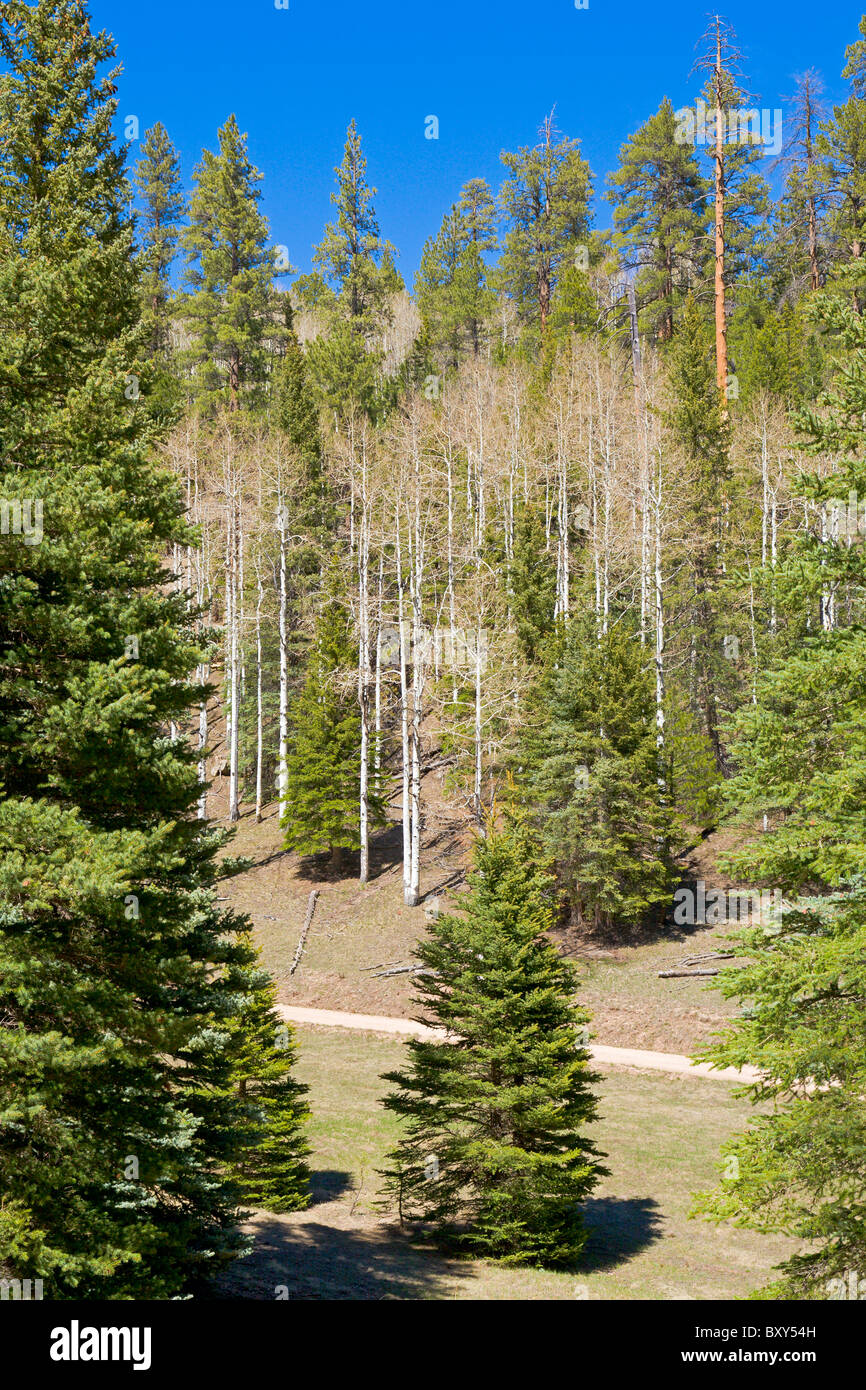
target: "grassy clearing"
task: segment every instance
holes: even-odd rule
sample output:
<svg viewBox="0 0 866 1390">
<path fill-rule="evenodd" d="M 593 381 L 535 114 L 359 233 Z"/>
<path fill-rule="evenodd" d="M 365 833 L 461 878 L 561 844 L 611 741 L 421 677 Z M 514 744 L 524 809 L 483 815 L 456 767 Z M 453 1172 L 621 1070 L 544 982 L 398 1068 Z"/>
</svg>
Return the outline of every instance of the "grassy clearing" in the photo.
<svg viewBox="0 0 866 1390">
<path fill-rule="evenodd" d="M 377 1210 L 378 1168 L 396 1132 L 396 1122 L 378 1103 L 385 1087 L 379 1076 L 400 1062 L 404 1045 L 388 1037 L 304 1026 L 299 1032 L 301 1048 L 300 1075 L 310 1086 L 314 1115 L 310 1135 L 314 1150 L 314 1203 L 308 1212 L 284 1218 L 263 1215 L 255 1220 L 257 1251 L 223 1283 L 226 1295 L 274 1299 L 277 1286 L 286 1286 L 291 1297 L 341 1299 L 708 1299 L 743 1296 L 764 1282 L 772 1266 L 789 1248 L 789 1242 L 759 1238 L 750 1232 L 715 1228 L 686 1218 L 692 1191 L 715 1180 L 714 1162 L 722 1139 L 745 1122 L 750 1108 L 723 1082 L 624 1071 L 608 1072 L 600 1086 L 602 1117 L 594 1136 L 607 1154 L 610 1173 L 586 1207 L 592 1233 L 581 1268 L 569 1274 L 507 1269 L 486 1262 L 445 1260 L 436 1252 L 416 1246 Z"/>
</svg>

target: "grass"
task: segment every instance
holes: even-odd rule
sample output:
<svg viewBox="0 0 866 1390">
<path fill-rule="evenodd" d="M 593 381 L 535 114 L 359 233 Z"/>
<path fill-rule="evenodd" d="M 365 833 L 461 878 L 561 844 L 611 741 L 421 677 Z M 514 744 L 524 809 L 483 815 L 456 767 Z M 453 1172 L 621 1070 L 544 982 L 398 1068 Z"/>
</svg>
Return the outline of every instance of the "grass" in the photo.
<svg viewBox="0 0 866 1390">
<path fill-rule="evenodd" d="M 750 1107 L 725 1082 L 624 1071 L 609 1071 L 600 1087 L 602 1119 L 593 1129 L 611 1172 L 585 1206 L 591 1234 L 580 1269 L 567 1273 L 503 1268 L 487 1261 L 455 1261 L 414 1243 L 375 1206 L 380 1185 L 376 1172 L 395 1136 L 397 1121 L 378 1104 L 385 1087 L 380 1074 L 400 1064 L 404 1045 L 390 1038 L 335 1029 L 299 1028 L 299 1076 L 311 1086 L 314 1199 L 309 1211 L 288 1217 L 261 1215 L 252 1223 L 258 1240 L 255 1255 L 236 1267 L 225 1283 L 225 1295 L 274 1299 L 278 1287 L 291 1297 L 353 1299 L 713 1299 L 743 1296 L 766 1281 L 772 1266 L 791 1248 L 788 1242 L 688 1219 L 692 1192 L 717 1180 L 714 1164 L 721 1140 L 746 1122 Z"/>
</svg>

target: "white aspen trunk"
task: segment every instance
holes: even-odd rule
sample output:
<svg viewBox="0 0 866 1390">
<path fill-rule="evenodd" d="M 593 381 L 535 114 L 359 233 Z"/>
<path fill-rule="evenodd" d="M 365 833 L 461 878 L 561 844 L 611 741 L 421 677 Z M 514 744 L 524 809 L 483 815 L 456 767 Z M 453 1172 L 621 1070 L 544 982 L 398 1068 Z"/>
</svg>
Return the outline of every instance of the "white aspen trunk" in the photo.
<svg viewBox="0 0 866 1390">
<path fill-rule="evenodd" d="M 654 503 L 654 590 L 655 644 L 656 734 L 659 794 L 663 798 L 666 792 L 665 741 L 665 677 L 664 660 L 665 644 L 662 554 L 662 498 L 663 482 L 661 450 L 659 448 Z"/>
<path fill-rule="evenodd" d="M 197 750 L 199 754 L 198 769 L 198 779 L 201 789 L 197 807 L 197 818 L 204 821 L 207 817 L 207 780 L 206 753 L 208 733 L 208 717 L 206 700 L 202 699 L 199 706 L 199 725 Z M 199 684 L 203 686 L 207 683 L 209 676 L 209 667 L 205 665 L 199 665 Z"/>
<path fill-rule="evenodd" d="M 420 518 L 421 498 L 420 460 L 417 438 L 414 442 L 414 493 L 412 551 L 410 558 L 410 573 L 412 617 L 412 713 L 410 733 L 411 755 L 411 838 L 409 895 L 407 901 L 408 906 L 416 906 L 420 898 L 421 772 L 421 730 L 424 683 L 423 615 L 422 610 L 423 580 L 423 553 Z"/>
<path fill-rule="evenodd" d="M 239 805 L 239 731 L 240 661 L 239 600 L 238 590 L 239 576 L 239 529 L 234 497 L 232 501 L 233 509 L 232 525 L 233 529 L 230 582 L 232 591 L 232 611 L 230 639 L 231 693 L 231 734 L 229 748 L 230 779 L 229 784 L 229 820 L 234 823 L 240 818 Z"/>
<path fill-rule="evenodd" d="M 404 601 L 405 587 L 402 559 L 400 506 L 398 501 L 396 516 L 396 553 L 398 588 L 399 659 L 400 667 L 401 735 L 403 876 L 404 901 L 409 905 L 411 886 L 411 814 L 410 781 L 409 697 L 408 690 L 405 605 Z"/>
<path fill-rule="evenodd" d="M 233 591 L 232 578 L 232 506 L 229 488 L 227 484 L 226 501 L 225 599 L 224 655 L 223 659 L 226 688 L 225 717 L 226 724 L 225 733 L 227 755 L 231 742 L 232 712 L 232 694 L 231 690 L 232 674 L 231 649 Z"/>
<path fill-rule="evenodd" d="M 449 439 L 446 454 L 447 482 L 447 548 L 450 656 L 452 675 L 452 703 L 456 705 L 458 701 L 458 693 L 456 649 L 455 597 L 454 544 L 454 506 L 451 444 Z"/>
<path fill-rule="evenodd" d="M 255 622 L 256 646 L 256 719 L 257 736 L 256 749 L 256 775 L 255 816 L 256 822 L 261 822 L 263 799 L 263 676 L 261 614 L 264 592 L 260 571 L 257 563 L 257 576 L 258 586 Z"/>
<path fill-rule="evenodd" d="M 476 631 L 474 735 L 475 760 L 474 773 L 474 811 L 479 828 L 483 829 L 484 823 L 482 800 L 482 779 L 483 767 L 482 756 L 483 752 L 482 745 L 482 641 L 481 608 L 479 603 Z"/>
<path fill-rule="evenodd" d="M 369 514 L 367 487 L 366 439 L 362 443 L 362 482 L 361 505 L 358 533 L 358 624 L 359 628 L 358 659 L 358 698 L 360 710 L 360 763 L 359 798 L 360 882 L 366 884 L 369 878 L 369 805 L 368 796 L 369 758 L 369 609 L 367 592 L 368 578 Z"/>
<path fill-rule="evenodd" d="M 279 597 L 278 620 L 279 644 L 279 709 L 277 787 L 280 819 L 283 815 L 288 791 L 287 759 L 288 737 L 288 621 L 286 513 L 283 506 L 281 484 L 278 484 L 279 576 Z"/>
<path fill-rule="evenodd" d="M 381 548 L 379 559 L 377 594 L 375 662 L 375 692 L 374 735 L 375 739 L 374 756 L 374 767 L 378 785 L 379 775 L 381 771 L 382 723 L 382 623 L 383 601 L 384 547 Z"/>
</svg>

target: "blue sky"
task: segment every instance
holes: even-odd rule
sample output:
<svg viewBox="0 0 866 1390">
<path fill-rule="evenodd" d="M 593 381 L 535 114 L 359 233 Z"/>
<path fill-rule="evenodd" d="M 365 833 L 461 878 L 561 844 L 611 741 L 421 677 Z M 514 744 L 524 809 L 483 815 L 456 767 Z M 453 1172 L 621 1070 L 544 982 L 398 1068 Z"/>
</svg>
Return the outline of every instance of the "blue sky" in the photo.
<svg viewBox="0 0 866 1390">
<path fill-rule="evenodd" d="M 217 129 L 233 110 L 249 139 L 251 158 L 264 173 L 263 202 L 275 244 L 285 244 L 296 267 L 309 270 L 311 251 L 331 213 L 329 197 L 350 117 L 359 123 L 383 234 L 399 248 L 399 267 L 410 285 L 424 240 L 434 232 L 466 178 L 484 175 L 495 188 L 501 179 L 500 151 L 533 142 L 542 117 L 554 106 L 562 133 L 580 137 L 600 194 L 623 141 L 669 95 L 676 107 L 694 100 L 702 84 L 691 71 L 697 42 L 708 22 L 707 0 L 592 0 L 580 11 L 572 0 L 293 0 L 279 10 L 271 0 L 148 0 L 144 3 L 92 0 L 93 23 L 114 33 L 124 71 L 120 81 L 119 134 L 124 116 L 137 115 L 141 131 L 161 119 L 179 150 L 186 187 L 203 146 L 215 147 Z M 845 46 L 856 38 L 862 6 L 845 0 L 729 0 L 723 12 L 736 29 L 750 86 L 761 106 L 776 108 L 792 89 L 792 75 L 812 65 L 822 73 L 830 102 L 848 95 L 841 75 Z M 424 139 L 425 116 L 439 117 L 439 140 Z M 597 226 L 609 226 L 610 208 L 597 197 Z"/>
</svg>

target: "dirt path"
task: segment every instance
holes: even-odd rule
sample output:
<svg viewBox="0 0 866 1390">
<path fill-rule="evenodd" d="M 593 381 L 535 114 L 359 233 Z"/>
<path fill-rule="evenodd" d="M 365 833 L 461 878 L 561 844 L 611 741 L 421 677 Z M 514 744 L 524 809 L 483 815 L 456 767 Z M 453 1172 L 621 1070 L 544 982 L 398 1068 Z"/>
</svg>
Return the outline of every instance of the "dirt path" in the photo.
<svg viewBox="0 0 866 1390">
<path fill-rule="evenodd" d="M 594 1061 L 603 1066 L 621 1066 L 747 1083 L 758 1079 L 759 1073 L 755 1067 L 714 1069 L 709 1064 L 692 1062 L 687 1056 L 637 1049 L 591 1044 L 589 1050 Z M 298 1006 L 276 1005 L 277 1012 L 289 1022 L 312 1025 L 334 1027 L 381 1033 L 414 1036 L 432 1039 L 445 1036 L 444 1030 L 433 1028 L 407 1018 L 360 1014 Z"/>
</svg>

